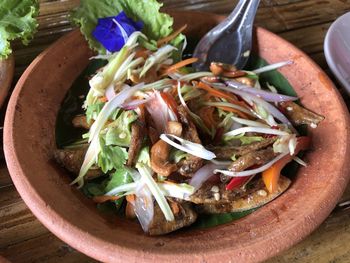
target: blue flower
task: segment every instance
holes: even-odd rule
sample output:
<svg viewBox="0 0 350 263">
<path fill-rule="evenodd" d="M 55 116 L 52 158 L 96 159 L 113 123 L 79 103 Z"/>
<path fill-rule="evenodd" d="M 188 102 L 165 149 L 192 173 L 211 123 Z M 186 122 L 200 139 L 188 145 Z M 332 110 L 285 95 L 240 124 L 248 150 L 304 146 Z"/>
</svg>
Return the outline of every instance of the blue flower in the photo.
<svg viewBox="0 0 350 263">
<path fill-rule="evenodd" d="M 99 18 L 98 23 L 95 29 L 92 34 L 108 51 L 113 52 L 119 51 L 124 45 L 128 38 L 133 32 L 137 31 L 141 31 L 143 27 L 142 21 L 135 22 L 130 18 L 122 11 L 117 16 L 104 18 Z"/>
</svg>

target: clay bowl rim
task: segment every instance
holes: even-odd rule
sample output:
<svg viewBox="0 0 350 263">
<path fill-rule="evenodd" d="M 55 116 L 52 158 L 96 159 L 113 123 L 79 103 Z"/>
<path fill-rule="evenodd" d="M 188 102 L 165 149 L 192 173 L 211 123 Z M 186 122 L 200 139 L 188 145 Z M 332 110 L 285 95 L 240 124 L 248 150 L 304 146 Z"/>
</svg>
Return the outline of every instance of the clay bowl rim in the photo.
<svg viewBox="0 0 350 263">
<path fill-rule="evenodd" d="M 6 159 L 12 179 L 18 191 L 25 202 L 32 211 L 37 217 L 50 231 L 73 247 L 86 254 L 99 260 L 106 261 L 111 261 L 110 255 L 105 255 L 102 251 L 99 256 L 89 247 L 92 245 L 102 250 L 108 242 L 89 233 L 82 233 L 81 229 L 64 218 L 59 214 L 43 199 L 33 187 L 30 187 L 30 180 L 27 178 L 16 152 L 19 147 L 14 140 L 13 122 L 17 113 L 16 106 L 21 91 L 28 77 L 46 55 L 57 47 L 61 43 L 78 33 L 76 31 L 66 35 L 59 40 L 37 57 L 27 69 L 18 82 L 10 100 L 5 119 L 4 146 Z M 303 223 L 309 220 L 312 223 L 304 225 L 293 223 L 281 233 L 274 232 L 275 236 L 268 236 L 255 240 L 250 246 L 238 248 L 242 251 L 247 250 L 243 253 L 235 254 L 247 262 L 264 260 L 288 248 L 303 239 L 319 225 L 329 214 L 342 194 L 349 179 L 350 143 L 348 138 L 342 150 L 346 153 L 343 157 L 337 180 L 332 183 L 337 184 L 324 190 L 326 193 L 318 195 L 323 199 L 318 201 L 317 205 L 322 207 L 322 203 L 328 197 L 328 203 L 321 211 L 316 212 L 319 207 L 314 207 L 308 214 L 297 222 Z M 180 255 L 175 253 L 163 254 L 153 252 L 149 253 L 140 251 L 135 251 L 135 249 L 115 244 L 111 244 L 117 247 L 121 261 L 129 259 L 131 255 L 135 258 L 141 257 L 144 261 L 151 261 L 155 259 L 176 261 L 191 260 L 195 261 L 206 260 L 210 261 L 213 260 L 220 261 L 219 255 L 225 254 L 229 257 L 221 257 L 222 260 L 228 259 L 231 255 L 227 247 L 208 251 L 199 257 L 200 253 L 195 256 L 188 251 L 184 254 Z M 325 76 L 321 69 L 302 52 L 288 42 L 268 31 L 261 28 L 256 29 L 262 34 L 269 35 L 287 47 L 302 58 L 305 59 L 315 72 L 320 72 L 324 84 L 337 102 L 337 105 L 342 113 L 342 123 L 347 125 L 349 122 L 349 116 L 345 105 L 341 97 L 327 76 Z M 261 247 L 266 241 L 273 248 L 262 251 L 251 256 L 245 255 L 260 246 Z M 222 19 L 222 16 L 215 15 L 207 13 L 193 12 L 186 12 L 187 14 L 211 16 L 217 20 Z M 79 244 L 82 237 L 89 246 L 84 246 Z M 347 128 L 343 133 L 350 139 L 350 132 Z M 251 215 L 259 215 L 262 208 Z M 59 222 L 59 227 L 55 226 L 50 222 Z M 197 235 L 208 230 L 195 231 Z M 284 234 L 288 234 L 286 238 L 279 240 Z M 295 231 L 299 235 L 293 235 L 290 231 Z M 229 222 L 225 227 L 232 226 Z M 215 228 L 221 228 L 221 226 Z"/>
</svg>

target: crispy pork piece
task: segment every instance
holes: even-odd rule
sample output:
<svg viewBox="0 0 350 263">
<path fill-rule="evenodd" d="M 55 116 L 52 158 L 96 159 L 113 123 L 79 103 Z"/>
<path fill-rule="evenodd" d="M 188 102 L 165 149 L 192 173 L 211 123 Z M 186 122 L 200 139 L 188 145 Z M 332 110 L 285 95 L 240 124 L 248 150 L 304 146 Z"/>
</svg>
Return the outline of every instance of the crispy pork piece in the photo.
<svg viewBox="0 0 350 263">
<path fill-rule="evenodd" d="M 84 159 L 87 149 L 87 147 L 79 147 L 81 148 L 73 149 L 59 149 L 55 150 L 54 155 L 55 160 L 62 166 L 69 171 L 77 175 L 78 175 Z M 101 175 L 103 175 L 102 171 L 98 168 L 94 169 L 90 169 L 87 173 L 85 177 L 87 179 L 92 179 L 97 177 Z"/>
<path fill-rule="evenodd" d="M 176 164 L 172 163 L 169 161 L 170 149 L 171 146 L 163 140 L 159 140 L 152 146 L 151 151 L 151 159 L 150 161 L 152 170 L 159 174 L 163 176 L 169 176 L 169 175 L 177 170 L 177 168 Z"/>
<path fill-rule="evenodd" d="M 291 101 L 285 101 L 287 102 L 282 102 L 278 104 L 284 109 L 285 113 L 290 121 L 295 125 L 300 125 L 304 124 L 308 125 L 312 128 L 316 128 L 319 123 L 324 120 L 324 116 L 319 115 Z"/>
<path fill-rule="evenodd" d="M 77 128 L 81 128 L 89 130 L 92 124 L 92 122 L 90 123 L 88 123 L 85 115 L 78 115 L 74 117 L 72 121 L 73 126 Z"/>
<path fill-rule="evenodd" d="M 130 166 L 134 165 L 135 162 L 138 156 L 142 146 L 142 144 L 146 134 L 146 132 L 145 111 L 143 107 L 140 107 L 140 115 L 138 119 L 134 122 L 131 125 L 131 140 L 128 152 L 128 158 L 127 165 Z"/>
<path fill-rule="evenodd" d="M 222 63 L 220 62 L 211 62 L 210 67 L 210 71 L 216 76 L 221 76 L 225 77 L 234 78 L 244 76 L 247 74 L 245 71 L 238 70 L 234 65 Z"/>
<path fill-rule="evenodd" d="M 265 148 L 269 146 L 275 142 L 277 138 L 278 137 L 274 137 L 270 138 L 267 138 L 262 141 L 259 142 L 255 142 L 248 145 L 238 146 L 208 146 L 207 149 L 214 152 L 218 159 L 231 159 L 232 156 L 240 157 L 251 152 L 257 151 Z"/>
<path fill-rule="evenodd" d="M 140 123 L 139 121 L 135 121 L 135 122 L 131 124 L 131 138 L 130 145 L 128 151 L 128 158 L 127 165 L 130 166 L 134 165 L 135 162 L 138 156 L 142 146 L 143 141 L 145 134 L 145 129 L 146 131 L 144 124 Z"/>
<path fill-rule="evenodd" d="M 222 183 L 216 184 L 218 183 L 207 182 L 199 189 L 192 195 L 191 195 L 188 200 L 196 204 L 225 204 L 229 203 L 253 193 L 258 191 L 262 189 L 266 190 L 265 185 L 261 177 L 258 178 L 254 179 L 244 188 L 239 188 L 231 190 L 226 190 L 226 184 Z M 282 185 L 286 185 L 286 181 L 291 181 L 287 178 L 282 176 L 279 183 Z"/>
<path fill-rule="evenodd" d="M 274 152 L 272 147 L 268 147 L 268 148 L 256 151 L 250 152 L 240 157 L 231 164 L 228 169 L 237 172 L 242 171 L 246 169 L 255 165 L 262 165 L 268 162 L 273 159 L 276 155 Z"/>
<path fill-rule="evenodd" d="M 176 164 L 170 162 L 169 159 L 170 152 L 171 146 L 163 140 L 160 139 L 152 146 L 151 151 L 151 166 L 154 171 L 159 174 L 163 176 L 168 176 L 172 173 L 178 170 L 178 168 Z M 167 123 L 166 130 L 167 133 L 172 134 L 177 136 L 181 136 L 182 131 L 182 127 L 181 123 L 173 121 Z"/>
<path fill-rule="evenodd" d="M 186 110 L 183 106 L 179 106 L 178 109 L 179 114 L 181 123 L 182 123 L 183 128 L 183 132 L 182 137 L 185 139 L 195 143 L 201 144 L 201 141 L 198 135 L 197 129 L 193 123 L 190 119 Z M 199 157 L 191 155 L 189 155 L 181 164 L 179 168 L 179 173 L 184 176 L 192 176 L 192 174 L 202 167 L 203 163 L 203 160 Z"/>
<path fill-rule="evenodd" d="M 197 214 L 192 208 L 192 204 L 187 202 L 188 203 L 177 203 L 178 210 L 177 213 L 174 213 L 175 219 L 174 221 L 167 221 L 164 216 L 160 208 L 156 202 L 154 208 L 154 216 L 152 222 L 151 222 L 148 230 L 150 235 L 163 235 L 174 231 L 179 229 L 190 225 L 195 222 L 197 218 Z"/>
<path fill-rule="evenodd" d="M 281 176 L 279 180 L 278 189 L 273 193 L 269 193 L 265 186 L 262 185 L 262 181 L 260 178 L 258 182 L 254 182 L 256 185 L 251 188 L 246 190 L 246 192 L 242 192 L 235 196 L 231 194 L 232 200 L 229 202 L 221 202 L 219 201 L 201 204 L 196 206 L 196 212 L 208 214 L 219 213 L 242 212 L 256 208 L 262 206 L 276 198 L 284 192 L 288 188 L 291 183 L 290 179 L 283 176 Z M 226 193 L 222 193 L 224 199 Z"/>
</svg>

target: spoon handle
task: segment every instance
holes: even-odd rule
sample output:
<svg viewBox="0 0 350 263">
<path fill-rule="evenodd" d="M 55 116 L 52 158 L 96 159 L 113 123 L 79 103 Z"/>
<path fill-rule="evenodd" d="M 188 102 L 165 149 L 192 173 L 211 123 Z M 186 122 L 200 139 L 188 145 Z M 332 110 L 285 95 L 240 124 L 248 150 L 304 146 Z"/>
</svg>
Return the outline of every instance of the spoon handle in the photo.
<svg viewBox="0 0 350 263">
<path fill-rule="evenodd" d="M 228 30 L 232 29 L 234 30 L 241 29 L 248 30 L 253 27 L 254 20 L 259 4 L 260 0 L 240 0 L 235 8 L 226 19 L 224 23 L 225 23 L 224 30 Z"/>
</svg>

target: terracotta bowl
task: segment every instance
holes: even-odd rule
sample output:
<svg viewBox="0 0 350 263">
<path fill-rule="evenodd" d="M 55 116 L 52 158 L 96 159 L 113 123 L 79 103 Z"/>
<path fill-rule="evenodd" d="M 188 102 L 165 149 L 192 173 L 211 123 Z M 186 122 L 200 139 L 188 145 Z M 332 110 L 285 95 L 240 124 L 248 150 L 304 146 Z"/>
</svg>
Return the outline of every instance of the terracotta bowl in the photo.
<svg viewBox="0 0 350 263">
<path fill-rule="evenodd" d="M 32 211 L 44 225 L 60 238 L 76 249 L 96 259 L 106 262 L 228 262 L 254 262 L 266 259 L 292 246 L 307 236 L 328 216 L 343 192 L 349 178 L 350 153 L 349 148 L 349 117 L 345 104 L 334 86 L 322 70 L 303 53 L 292 45 L 275 35 L 261 28 L 256 28 L 256 46 L 261 56 L 271 63 L 293 58 L 294 64 L 281 70 L 297 92 L 305 106 L 326 117 L 325 121 L 315 130 L 310 131 L 313 137 L 313 149 L 307 153 L 305 158 L 309 165 L 305 168 L 301 168 L 288 191 L 279 198 L 246 217 L 234 222 L 203 230 L 182 230 L 165 236 L 151 237 L 144 234 L 138 224 L 121 219 L 110 221 L 97 212 L 94 205 L 77 190 L 69 185 L 68 175 L 52 161 L 52 153 L 55 146 L 55 126 L 57 113 L 61 103 L 72 83 L 83 69 L 87 66 L 90 52 L 80 33 L 75 31 L 65 36 L 36 58 L 20 79 L 10 100 L 5 122 L 5 154 L 11 176 L 21 196 Z M 187 23 L 189 27 L 186 33 L 191 36 L 200 37 L 217 23 L 222 20 L 221 16 L 199 13 L 182 12 L 173 14 L 177 24 Z"/>
<path fill-rule="evenodd" d="M 4 102 L 6 98 L 11 85 L 14 73 L 14 70 L 15 64 L 13 55 L 10 55 L 9 58 L 2 60 L 0 58 L 0 108 Z"/>
</svg>

